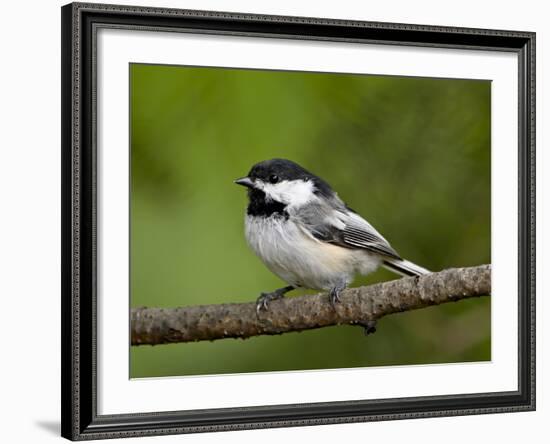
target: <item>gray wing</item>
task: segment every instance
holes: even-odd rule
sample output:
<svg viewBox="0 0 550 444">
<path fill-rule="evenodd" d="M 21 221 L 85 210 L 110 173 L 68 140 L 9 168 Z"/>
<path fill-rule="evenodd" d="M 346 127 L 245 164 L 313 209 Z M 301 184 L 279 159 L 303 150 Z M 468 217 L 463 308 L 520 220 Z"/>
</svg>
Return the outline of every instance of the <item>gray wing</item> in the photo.
<svg viewBox="0 0 550 444">
<path fill-rule="evenodd" d="M 393 249 L 385 238 L 379 233 L 364 219 L 352 210 L 347 207 L 339 200 L 323 204 L 317 203 L 308 205 L 307 208 L 302 207 L 299 215 L 294 216 L 299 219 L 301 225 L 315 238 L 322 241 L 353 249 L 365 249 L 381 255 L 397 259 L 401 259 L 398 253 Z"/>
</svg>

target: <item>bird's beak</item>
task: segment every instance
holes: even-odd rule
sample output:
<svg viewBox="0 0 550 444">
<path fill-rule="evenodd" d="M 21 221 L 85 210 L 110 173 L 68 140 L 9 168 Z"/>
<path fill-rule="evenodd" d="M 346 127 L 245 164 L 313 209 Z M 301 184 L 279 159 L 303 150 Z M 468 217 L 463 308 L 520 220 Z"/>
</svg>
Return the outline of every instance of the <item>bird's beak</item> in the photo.
<svg viewBox="0 0 550 444">
<path fill-rule="evenodd" d="M 250 188 L 254 188 L 254 182 L 248 177 L 244 177 L 235 180 L 234 183 Z"/>
</svg>

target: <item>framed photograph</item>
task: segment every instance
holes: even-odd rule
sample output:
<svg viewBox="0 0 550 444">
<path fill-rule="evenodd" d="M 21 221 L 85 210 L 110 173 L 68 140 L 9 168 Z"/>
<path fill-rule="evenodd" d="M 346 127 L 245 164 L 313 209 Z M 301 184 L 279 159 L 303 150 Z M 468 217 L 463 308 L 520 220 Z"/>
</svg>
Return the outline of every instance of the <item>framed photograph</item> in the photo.
<svg viewBox="0 0 550 444">
<path fill-rule="evenodd" d="M 74 3 L 62 7 L 62 436 L 72 440 L 93 439 L 521 411 L 535 409 L 535 33 L 526 32 Z"/>
</svg>

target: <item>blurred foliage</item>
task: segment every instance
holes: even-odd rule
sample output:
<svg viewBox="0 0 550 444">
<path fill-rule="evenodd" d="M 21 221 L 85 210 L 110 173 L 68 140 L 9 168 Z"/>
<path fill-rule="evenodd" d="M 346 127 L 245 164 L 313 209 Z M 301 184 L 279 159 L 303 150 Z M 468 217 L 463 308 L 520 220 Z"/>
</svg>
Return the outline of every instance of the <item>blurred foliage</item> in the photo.
<svg viewBox="0 0 550 444">
<path fill-rule="evenodd" d="M 132 64 L 131 71 L 131 306 L 173 306 L 253 301 L 261 293 L 285 285 L 267 269 L 246 245 L 242 228 L 247 194 L 232 181 L 246 174 L 255 162 L 274 157 L 290 158 L 327 180 L 347 203 L 372 223 L 402 256 L 433 270 L 490 263 L 490 81 L 465 80 L 164 66 Z M 130 347 L 132 377 L 230 373 L 478 361 L 490 359 L 490 299 L 482 298 L 394 315 L 380 320 L 377 333 L 366 338 L 359 327 L 343 326 L 270 337 L 157 346 Z M 355 286 L 397 278 L 391 272 L 381 270 L 366 278 L 358 278 Z"/>
</svg>

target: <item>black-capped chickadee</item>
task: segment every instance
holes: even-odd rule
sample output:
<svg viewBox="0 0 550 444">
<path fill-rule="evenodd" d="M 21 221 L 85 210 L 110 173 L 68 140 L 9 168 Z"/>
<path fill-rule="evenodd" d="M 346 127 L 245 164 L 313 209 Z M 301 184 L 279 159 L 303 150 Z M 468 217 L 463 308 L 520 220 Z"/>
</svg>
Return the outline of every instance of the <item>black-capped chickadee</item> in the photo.
<svg viewBox="0 0 550 444">
<path fill-rule="evenodd" d="M 245 233 L 248 244 L 270 270 L 290 285 L 268 293 L 262 293 L 257 302 L 257 310 L 266 309 L 271 300 L 282 298 L 287 292 L 298 287 L 329 291 L 331 304 L 339 303 L 339 293 L 350 284 L 357 273 L 365 275 L 375 271 L 380 265 L 404 276 L 416 276 L 429 273 L 426 269 L 401 258 L 384 237 L 365 220 L 342 201 L 328 183 L 292 161 L 283 159 L 272 159 L 255 164 L 246 177 L 235 180 L 237 184 L 247 187 L 249 200 L 245 221 Z"/>
</svg>

